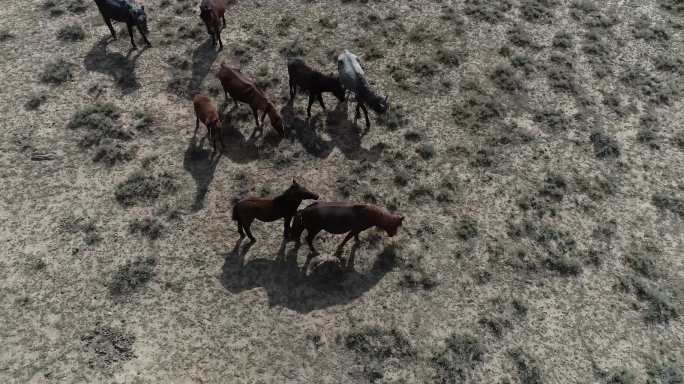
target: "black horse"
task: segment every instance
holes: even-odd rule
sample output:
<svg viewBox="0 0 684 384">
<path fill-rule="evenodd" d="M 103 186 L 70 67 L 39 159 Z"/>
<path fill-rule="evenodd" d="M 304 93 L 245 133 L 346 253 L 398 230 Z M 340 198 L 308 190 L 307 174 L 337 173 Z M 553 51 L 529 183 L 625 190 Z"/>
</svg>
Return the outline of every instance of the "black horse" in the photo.
<svg viewBox="0 0 684 384">
<path fill-rule="evenodd" d="M 147 45 L 152 46 L 146 36 L 149 31 L 147 25 L 147 18 L 144 10 L 144 6 L 138 4 L 133 0 L 94 0 L 105 22 L 109 28 L 114 39 L 116 39 L 116 33 L 112 25 L 111 20 L 121 22 L 125 22 L 127 26 L 133 48 L 136 49 L 137 47 L 134 41 L 132 26 L 136 25 L 139 31 Z"/>
</svg>

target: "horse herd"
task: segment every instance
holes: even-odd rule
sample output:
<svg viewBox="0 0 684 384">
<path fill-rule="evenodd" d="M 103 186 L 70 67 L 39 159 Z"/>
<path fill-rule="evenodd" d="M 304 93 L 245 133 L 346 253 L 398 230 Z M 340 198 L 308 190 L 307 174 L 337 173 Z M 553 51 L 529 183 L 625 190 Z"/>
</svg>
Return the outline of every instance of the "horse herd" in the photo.
<svg viewBox="0 0 684 384">
<path fill-rule="evenodd" d="M 272 222 L 282 218 L 284 222 L 284 240 L 299 242 L 302 232 L 307 229 L 306 240 L 311 251 L 310 258 L 317 253 L 313 245 L 314 238 L 322 230 L 334 234 L 347 234 L 338 248 L 339 252 L 353 236 L 357 242 L 359 233 L 374 226 L 382 229 L 391 237 L 395 235 L 403 222 L 403 216 L 397 215 L 373 205 L 316 201 L 302 210 L 298 209 L 303 200 L 318 200 L 319 196 L 294 181 L 285 192 L 273 198 L 248 197 L 237 202 L 232 211 L 232 219 L 236 221 L 241 240 L 246 235 L 253 242 L 257 241 L 251 233 L 251 225 L 254 220 Z M 388 98 L 379 96 L 366 81 L 359 57 L 345 49 L 337 58 L 338 75 L 325 74 L 308 66 L 302 58 L 288 58 L 287 63 L 290 100 L 294 100 L 299 88 L 309 94 L 307 118 L 311 117 L 311 107 L 316 100 L 325 111 L 322 93 L 332 93 L 340 102 L 348 100 L 353 93 L 356 103 L 355 122 L 364 111 L 367 130 L 370 126 L 367 107 L 379 114 L 387 113 L 389 107 Z M 282 136 L 286 133 L 283 121 L 274 105 L 256 85 L 256 81 L 236 68 L 230 67 L 222 63 L 216 75 L 223 87 L 226 103 L 229 95 L 238 108 L 238 101 L 249 105 L 254 115 L 257 130 L 261 130 L 267 114 L 273 128 Z M 126 23 L 133 48 L 137 48 L 133 38 L 133 26 L 137 27 L 145 42 L 151 44 L 146 36 L 149 32 L 144 7 L 133 0 L 94 0 L 113 37 L 117 36 L 111 24 L 112 20 Z M 209 97 L 195 92 L 193 102 L 196 119 L 195 136 L 201 121 L 207 128 L 207 134 L 213 145 L 212 159 L 217 153 L 217 141 L 224 147 L 220 115 Z M 200 6 L 200 17 L 205 24 L 214 46 L 219 42 L 219 50 L 223 48 L 220 32 L 225 28 L 225 6 L 222 0 L 202 0 Z"/>
</svg>

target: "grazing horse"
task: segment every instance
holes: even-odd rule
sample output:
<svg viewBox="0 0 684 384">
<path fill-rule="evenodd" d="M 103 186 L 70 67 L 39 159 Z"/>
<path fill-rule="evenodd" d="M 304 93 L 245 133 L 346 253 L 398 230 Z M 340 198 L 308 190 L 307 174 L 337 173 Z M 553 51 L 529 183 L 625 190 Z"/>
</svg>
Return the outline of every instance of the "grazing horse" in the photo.
<svg viewBox="0 0 684 384">
<path fill-rule="evenodd" d="M 250 197 L 240 200 L 234 207 L 232 213 L 232 219 L 237 222 L 239 235 L 244 238 L 245 231 L 252 242 L 256 241 L 250 230 L 250 226 L 255 219 L 266 222 L 271 222 L 284 217 L 284 234 L 285 240 L 289 240 L 290 225 L 291 219 L 296 213 L 299 206 L 303 200 L 308 199 L 318 200 L 319 196 L 303 187 L 293 180 L 292 185 L 284 192 L 274 198 L 262 198 Z"/>
<path fill-rule="evenodd" d="M 364 72 L 361 66 L 359 58 L 355 55 L 347 50 L 338 56 L 338 67 L 339 77 L 345 90 L 355 93 L 357 103 L 355 117 L 355 122 L 360 115 L 360 108 L 364 112 L 366 124 L 366 129 L 370 128 L 370 122 L 366 105 L 379 114 L 383 114 L 387 112 L 389 105 L 387 96 L 383 98 L 375 93 L 370 87 L 364 76 Z"/>
<path fill-rule="evenodd" d="M 111 20 L 126 23 L 132 46 L 135 50 L 137 47 L 134 41 L 133 28 L 134 24 L 137 27 L 145 42 L 148 46 L 152 46 L 146 36 L 149 32 L 147 25 L 147 21 L 144 6 L 138 4 L 133 0 L 94 0 L 106 24 L 110 30 L 112 37 L 116 40 L 116 33 L 112 25 Z"/>
<path fill-rule="evenodd" d="M 223 50 L 223 46 L 220 34 L 222 29 L 226 28 L 225 13 L 225 6 L 222 0 L 202 0 L 200 7 L 200 17 L 205 24 L 208 33 L 212 38 L 212 45 L 216 46 L 216 39 L 219 43 L 219 50 Z"/>
<path fill-rule="evenodd" d="M 371 227 L 378 227 L 384 230 L 391 238 L 395 235 L 403 222 L 404 216 L 392 214 L 374 205 L 325 202 L 316 202 L 299 211 L 298 211 L 293 222 L 292 236 L 298 243 L 303 230 L 307 230 L 307 241 L 312 254 L 318 253 L 313 246 L 313 241 L 316 235 L 322 230 L 334 234 L 341 234 L 348 233 L 338 248 L 340 251 L 353 236 L 357 243 L 359 233 Z"/>
<path fill-rule="evenodd" d="M 207 96 L 199 95 L 200 94 L 193 96 L 193 102 L 196 118 L 196 128 L 194 134 L 196 136 L 200 121 L 207 127 L 207 136 L 211 139 L 214 152 L 212 155 L 217 153 L 217 148 L 216 144 L 217 140 L 217 135 L 222 147 L 225 148 L 225 146 L 221 132 L 221 121 L 218 112 Z"/>
<path fill-rule="evenodd" d="M 315 100 L 318 100 L 322 108 L 326 110 L 322 96 L 322 92 L 331 92 L 340 101 L 345 100 L 345 92 L 338 77 L 331 74 L 326 75 L 309 67 L 302 58 L 289 58 L 287 63 L 289 79 L 290 95 L 292 101 L 296 95 L 298 86 L 309 93 L 309 99 L 307 111 L 307 117 L 311 118 L 311 107 Z"/>
<path fill-rule="evenodd" d="M 257 129 L 262 129 L 259 120 L 258 111 L 262 110 L 264 111 L 261 118 L 262 124 L 266 114 L 268 114 L 272 126 L 282 137 L 284 134 L 284 129 L 282 119 L 271 102 L 266 97 L 262 91 L 257 88 L 256 82 L 240 72 L 238 69 L 229 67 L 222 63 L 217 75 L 222 85 L 227 102 L 228 94 L 234 99 L 236 109 L 239 101 L 249 104 L 253 112 L 256 121 Z"/>
</svg>

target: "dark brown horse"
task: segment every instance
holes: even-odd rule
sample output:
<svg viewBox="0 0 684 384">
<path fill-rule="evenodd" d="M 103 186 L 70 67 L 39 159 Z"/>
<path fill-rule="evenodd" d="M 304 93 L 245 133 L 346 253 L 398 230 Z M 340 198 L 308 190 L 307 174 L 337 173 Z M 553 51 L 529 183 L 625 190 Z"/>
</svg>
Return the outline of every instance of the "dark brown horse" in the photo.
<svg viewBox="0 0 684 384">
<path fill-rule="evenodd" d="M 309 93 L 309 101 L 307 111 L 307 117 L 311 118 L 311 107 L 315 100 L 318 100 L 322 108 L 326 110 L 322 96 L 322 92 L 331 92 L 339 101 L 343 101 L 345 97 L 345 92 L 338 77 L 331 74 L 327 75 L 311 68 L 300 58 L 289 58 L 287 63 L 289 79 L 290 95 L 292 101 L 296 95 L 298 86 Z"/>
<path fill-rule="evenodd" d="M 271 102 L 267 98 L 261 90 L 256 86 L 256 82 L 245 75 L 238 69 L 229 67 L 222 63 L 217 75 L 222 85 L 226 99 L 227 100 L 229 94 L 233 98 L 236 108 L 239 101 L 249 104 L 253 112 L 258 129 L 262 129 L 259 120 L 258 111 L 264 110 L 261 119 L 262 124 L 266 114 L 268 114 L 272 126 L 281 136 L 284 135 L 284 131 L 282 119 Z"/>
<path fill-rule="evenodd" d="M 234 206 L 232 214 L 232 219 L 237 221 L 238 231 L 241 237 L 244 237 L 244 231 L 253 242 L 256 241 L 250 230 L 250 226 L 255 219 L 266 222 L 271 222 L 284 217 L 284 234 L 286 241 L 289 237 L 290 223 L 292 218 L 303 200 L 308 199 L 317 200 L 319 196 L 311 192 L 293 180 L 292 185 L 284 192 L 280 195 L 273 198 L 265 198 L 249 197 L 241 200 Z"/>
<path fill-rule="evenodd" d="M 200 17 L 205 24 L 208 33 L 212 38 L 212 46 L 216 44 L 217 39 L 219 43 L 219 50 L 223 50 L 223 47 L 220 34 L 222 29 L 225 29 L 226 25 L 225 16 L 225 6 L 223 0 L 202 0 L 200 7 Z"/>
<path fill-rule="evenodd" d="M 371 227 L 378 227 L 384 230 L 391 237 L 395 235 L 402 224 L 404 217 L 390 213 L 374 205 L 322 202 L 316 202 L 297 212 L 293 224 L 293 239 L 298 242 L 303 230 L 307 230 L 307 241 L 312 254 L 318 254 L 313 245 L 313 241 L 316 235 L 322 230 L 334 234 L 348 234 L 338 248 L 340 251 L 353 236 L 357 242 L 359 233 Z"/>
</svg>

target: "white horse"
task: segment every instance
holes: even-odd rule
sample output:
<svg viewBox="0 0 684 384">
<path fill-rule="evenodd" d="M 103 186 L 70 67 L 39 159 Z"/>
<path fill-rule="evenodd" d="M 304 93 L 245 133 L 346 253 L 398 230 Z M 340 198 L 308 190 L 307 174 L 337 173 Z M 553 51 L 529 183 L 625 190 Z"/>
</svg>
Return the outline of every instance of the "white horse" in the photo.
<svg viewBox="0 0 684 384">
<path fill-rule="evenodd" d="M 367 129 L 370 127 L 370 123 L 366 106 L 367 105 L 378 114 L 383 114 L 387 112 L 388 108 L 388 97 L 383 98 L 371 90 L 369 85 L 364 76 L 364 73 L 358 56 L 345 49 L 343 53 L 338 56 L 338 67 L 339 77 L 344 89 L 355 94 L 357 103 L 356 109 L 355 120 L 360 116 L 360 109 L 364 111 Z M 349 98 L 345 94 L 345 99 Z"/>
</svg>

